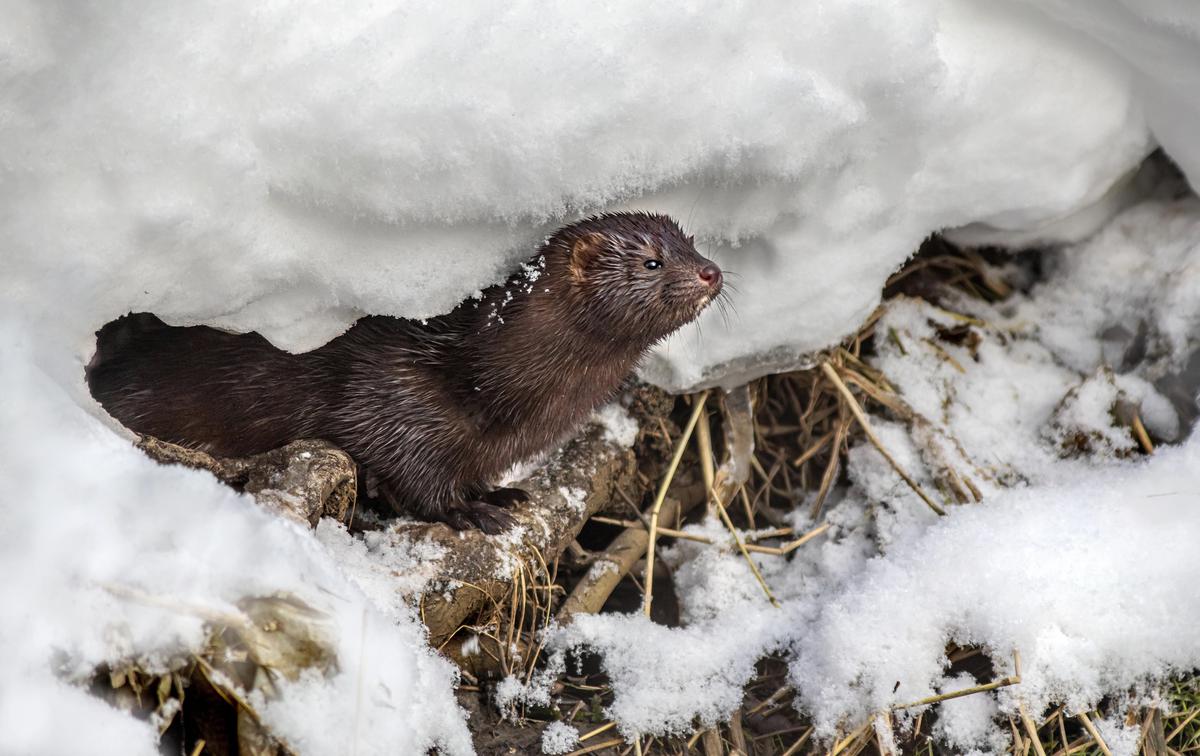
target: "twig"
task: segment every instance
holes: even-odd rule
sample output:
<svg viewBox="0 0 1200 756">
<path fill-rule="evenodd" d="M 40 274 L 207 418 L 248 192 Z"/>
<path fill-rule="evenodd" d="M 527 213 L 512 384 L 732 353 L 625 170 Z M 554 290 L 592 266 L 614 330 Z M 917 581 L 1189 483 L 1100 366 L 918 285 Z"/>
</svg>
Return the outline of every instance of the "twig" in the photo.
<svg viewBox="0 0 1200 756">
<path fill-rule="evenodd" d="M 870 441 L 898 474 L 909 486 L 929 507 L 933 511 L 940 516 L 945 515 L 944 509 L 932 500 L 888 452 L 875 434 L 864 413 L 853 395 L 829 362 L 823 362 L 821 366 L 824 373 L 846 400 L 852 412 Z"/>
<path fill-rule="evenodd" d="M 745 543 L 745 548 L 750 552 L 781 556 L 790 553 L 805 543 L 828 530 L 830 524 L 826 523 L 810 531 L 793 541 L 778 547 L 762 546 L 752 543 Z M 676 538 L 711 545 L 723 545 L 705 535 L 660 526 L 657 530 L 659 536 Z M 620 519 L 601 516 L 593 516 L 591 521 L 644 532 L 645 526 L 641 521 Z M 751 536 L 760 539 L 772 538 L 791 533 L 791 528 L 782 528 Z"/>
<path fill-rule="evenodd" d="M 572 751 L 565 756 L 580 756 L 610 747 L 619 745 L 625 742 L 622 738 L 617 738 L 598 743 Z"/>
<path fill-rule="evenodd" d="M 758 704 L 747 712 L 748 716 L 752 716 L 765 709 L 772 706 L 793 690 L 790 685 L 783 685 L 774 692 L 766 699 Z"/>
<path fill-rule="evenodd" d="M 808 740 L 814 731 L 812 727 L 809 727 L 807 731 L 790 747 L 781 756 L 794 756 Z"/>
<path fill-rule="evenodd" d="M 1110 750 L 1089 717 L 1086 712 L 1080 712 L 1077 717 L 1084 728 L 1092 738 L 1104 756 L 1113 756 Z"/>
<path fill-rule="evenodd" d="M 1046 756 L 1044 749 L 1040 741 L 1036 726 L 1032 720 L 1023 702 L 1018 702 L 1018 710 L 1021 721 L 1032 743 L 1032 747 L 1038 756 Z"/>
<path fill-rule="evenodd" d="M 845 738 L 837 743 L 831 752 L 829 756 L 836 756 L 844 750 L 849 745 L 857 740 L 870 725 L 872 721 L 868 720 L 867 722 L 855 730 Z"/>
<path fill-rule="evenodd" d="M 951 692 L 932 696 L 909 703 L 891 707 L 892 710 L 901 710 L 940 702 L 1017 684 L 1021 682 L 1020 678 L 1014 675 L 993 682 Z"/>
<path fill-rule="evenodd" d="M 835 433 L 831 431 L 823 435 L 806 450 L 792 461 L 793 466 L 798 467 L 804 464 L 817 454 L 821 452 L 828 443 L 833 440 Z"/>
<path fill-rule="evenodd" d="M 712 511 L 712 501 L 711 497 L 714 483 L 714 460 L 711 441 L 711 427 L 707 413 L 704 413 L 704 422 L 698 424 L 696 433 L 703 484 L 705 488 L 706 503 L 706 509 Z"/>
<path fill-rule="evenodd" d="M 810 511 L 810 518 L 814 520 L 818 518 L 828 495 L 832 488 L 839 466 L 839 458 L 841 450 L 849 431 L 850 424 L 849 419 L 844 417 L 844 402 L 838 400 L 837 405 L 838 418 L 836 422 L 832 447 L 829 459 L 822 476 L 818 492 Z"/>
<path fill-rule="evenodd" d="M 611 721 L 594 729 L 578 737 L 580 742 L 584 741 L 609 730 L 616 726 L 616 721 Z"/>
<path fill-rule="evenodd" d="M 593 517 L 591 520 L 626 527 L 592 563 L 592 567 L 574 587 L 558 612 L 559 621 L 565 623 L 578 614 L 598 613 L 613 591 L 647 550 L 648 542 L 648 530 L 641 520 L 619 520 L 603 517 Z M 675 519 L 680 507 L 674 498 L 668 498 L 663 505 L 662 514 L 668 519 Z M 659 527 L 658 534 L 684 538 L 693 535 Z M 595 565 L 611 564 L 611 568 Z"/>
<path fill-rule="evenodd" d="M 1166 739 L 1168 742 L 1174 740 L 1177 735 L 1191 722 L 1200 714 L 1200 707 L 1192 711 L 1177 727 L 1173 729 Z"/>
<path fill-rule="evenodd" d="M 706 390 L 697 397 L 690 417 L 681 437 L 676 444 L 673 455 L 655 498 L 650 516 L 649 539 L 646 554 L 646 567 L 644 581 L 644 593 L 643 612 L 648 618 L 651 613 L 655 548 L 660 510 L 668 489 L 681 460 L 690 437 L 703 411 L 709 392 Z"/>
<path fill-rule="evenodd" d="M 738 535 L 722 501 L 714 494 L 714 500 L 718 512 L 721 518 L 748 564 L 754 576 L 769 600 L 773 606 L 780 607 L 779 602 L 774 596 L 748 551 L 747 546 Z"/>
<path fill-rule="evenodd" d="M 1146 454 L 1153 454 L 1155 450 L 1154 446 L 1139 416 L 1135 411 L 1132 418 L 1132 428 L 1139 443 L 1142 447 Z"/>
<path fill-rule="evenodd" d="M 796 539 L 779 547 L 781 552 L 785 554 L 790 553 L 814 538 L 826 532 L 830 527 L 829 523 L 823 523 Z"/>
</svg>

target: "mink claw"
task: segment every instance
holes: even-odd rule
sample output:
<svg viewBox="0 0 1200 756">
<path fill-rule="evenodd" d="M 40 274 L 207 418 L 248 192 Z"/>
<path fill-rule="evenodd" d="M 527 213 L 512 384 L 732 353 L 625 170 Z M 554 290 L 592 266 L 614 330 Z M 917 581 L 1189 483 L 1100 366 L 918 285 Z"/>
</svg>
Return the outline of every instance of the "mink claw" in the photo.
<svg viewBox="0 0 1200 756">
<path fill-rule="evenodd" d="M 498 506 L 482 501 L 468 501 L 454 505 L 445 511 L 444 520 L 449 526 L 457 530 L 477 529 L 488 535 L 497 535 L 511 528 L 516 522 L 514 518 Z"/>
</svg>

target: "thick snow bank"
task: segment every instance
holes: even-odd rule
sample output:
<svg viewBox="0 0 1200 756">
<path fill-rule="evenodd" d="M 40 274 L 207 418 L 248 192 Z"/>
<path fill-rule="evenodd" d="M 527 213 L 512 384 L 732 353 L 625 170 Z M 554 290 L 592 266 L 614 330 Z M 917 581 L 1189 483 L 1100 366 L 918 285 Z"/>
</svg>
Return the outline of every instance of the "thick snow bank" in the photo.
<svg viewBox="0 0 1200 756">
<path fill-rule="evenodd" d="M 236 613 L 239 598 L 288 593 L 328 616 L 338 671 L 283 685 L 283 699 L 262 707 L 265 722 L 300 753 L 422 753 L 435 744 L 454 754 L 472 751 L 464 719 L 452 693 L 456 671 L 427 647 L 423 628 L 412 609 L 396 602 L 396 593 L 371 589 L 369 569 L 354 558 L 365 546 L 325 527 L 320 543 L 306 531 L 269 514 L 204 473 L 155 464 L 76 405 L 40 365 L 33 340 L 41 336 L 34 324 L 12 318 L 0 330 L 0 476 L 3 492 L 0 520 L 0 724 L 9 753 L 157 754 L 155 729 L 90 697 L 83 686 L 99 665 L 134 660 L 147 669 L 163 669 L 206 644 L 205 619 L 216 613 Z M 420 575 L 421 567 L 401 544 L 371 544 L 373 569 Z"/>
<path fill-rule="evenodd" d="M 690 329 L 661 349 L 646 374 L 675 388 L 787 364 L 853 329 L 876 302 L 880 284 L 932 229 L 978 222 L 1004 229 L 1039 229 L 1100 200 L 1151 148 L 1133 75 L 1116 55 L 1024 4 L 965 0 L 890 3 L 864 0 L 836 5 L 619 2 L 604 8 L 518 4 L 371 3 L 332 8 L 308 2 L 165 4 L 117 2 L 91 7 L 16 0 L 3 27 L 12 38 L 0 60 L 5 258 L 64 298 L 87 304 L 86 317 L 64 319 L 64 337 L 82 357 L 92 328 L 133 308 L 174 320 L 259 330 L 287 349 L 313 348 L 365 312 L 429 317 L 499 277 L 553 226 L 578 214 L 629 204 L 673 212 L 740 278 L 737 316 L 728 328 L 709 315 L 703 340 Z"/>
</svg>

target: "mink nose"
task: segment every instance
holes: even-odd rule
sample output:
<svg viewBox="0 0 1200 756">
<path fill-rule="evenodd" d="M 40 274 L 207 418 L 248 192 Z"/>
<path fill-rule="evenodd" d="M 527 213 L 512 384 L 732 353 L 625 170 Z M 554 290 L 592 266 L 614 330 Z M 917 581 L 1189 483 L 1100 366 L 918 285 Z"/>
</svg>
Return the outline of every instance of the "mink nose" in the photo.
<svg viewBox="0 0 1200 756">
<path fill-rule="evenodd" d="M 714 289 L 718 288 L 722 285 L 723 276 L 719 267 L 710 263 L 702 268 L 698 273 L 699 278 L 710 287 Z"/>
</svg>

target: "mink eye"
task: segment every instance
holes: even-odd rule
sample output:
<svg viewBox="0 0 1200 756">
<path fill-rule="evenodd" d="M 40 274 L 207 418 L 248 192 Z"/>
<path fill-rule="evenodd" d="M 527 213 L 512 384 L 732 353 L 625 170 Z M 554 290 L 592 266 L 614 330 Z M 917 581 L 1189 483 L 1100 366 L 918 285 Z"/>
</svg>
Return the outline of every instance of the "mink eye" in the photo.
<svg viewBox="0 0 1200 756">
<path fill-rule="evenodd" d="M 655 270 L 662 267 L 662 261 L 655 259 L 647 259 L 644 263 L 644 267 L 651 270 Z"/>
</svg>

